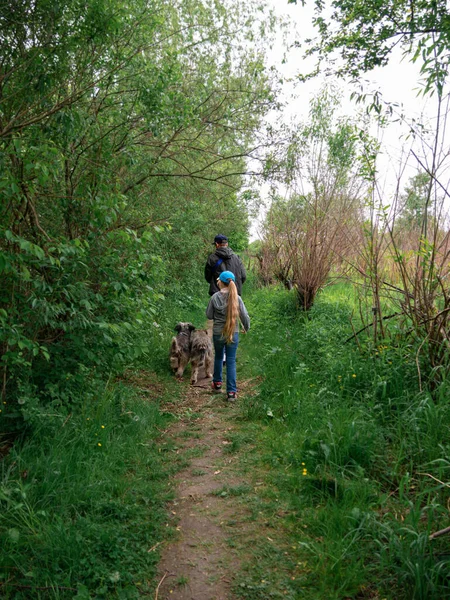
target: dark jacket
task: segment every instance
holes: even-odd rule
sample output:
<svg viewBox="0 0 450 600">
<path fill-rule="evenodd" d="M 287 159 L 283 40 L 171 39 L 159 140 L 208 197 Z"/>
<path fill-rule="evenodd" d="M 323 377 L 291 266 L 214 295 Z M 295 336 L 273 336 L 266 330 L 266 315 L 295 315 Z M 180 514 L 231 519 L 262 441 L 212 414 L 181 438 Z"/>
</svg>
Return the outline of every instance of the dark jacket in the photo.
<svg viewBox="0 0 450 600">
<path fill-rule="evenodd" d="M 236 279 L 235 283 L 237 288 L 238 294 L 241 295 L 242 289 L 242 285 L 246 279 L 246 270 L 240 258 L 228 247 L 218 247 L 215 252 L 209 255 L 205 268 L 205 279 L 210 284 L 209 291 L 209 295 L 211 296 L 219 290 L 216 281 L 220 273 L 220 272 L 228 270 L 234 274 Z M 221 259 L 222 260 L 221 264 L 217 266 L 217 262 Z"/>
</svg>

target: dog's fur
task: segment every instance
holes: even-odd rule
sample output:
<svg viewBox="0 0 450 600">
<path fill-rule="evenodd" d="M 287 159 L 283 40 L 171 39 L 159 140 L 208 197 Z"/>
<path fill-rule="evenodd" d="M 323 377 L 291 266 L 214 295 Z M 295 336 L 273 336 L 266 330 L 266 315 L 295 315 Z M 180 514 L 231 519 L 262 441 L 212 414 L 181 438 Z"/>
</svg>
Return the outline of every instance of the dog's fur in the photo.
<svg viewBox="0 0 450 600">
<path fill-rule="evenodd" d="M 175 326 L 176 336 L 172 338 L 170 353 L 170 363 L 172 368 L 175 372 L 177 377 L 181 378 L 188 363 L 191 361 L 192 367 L 191 383 L 194 384 L 197 382 L 199 367 L 205 365 L 206 377 L 212 377 L 212 366 L 213 362 L 212 347 L 212 342 L 207 330 L 196 330 L 194 326 L 190 323 L 180 322 Z"/>
<path fill-rule="evenodd" d="M 192 331 L 195 331 L 195 326 L 190 323 L 180 322 L 175 327 L 175 331 L 178 332 L 176 336 L 172 338 L 170 353 L 170 362 L 172 369 L 176 372 L 176 376 L 181 378 L 190 359 L 190 343 Z"/>
<path fill-rule="evenodd" d="M 206 377 L 211 379 L 212 375 L 213 354 L 212 356 L 212 342 L 207 329 L 202 330 L 196 330 L 192 332 L 190 344 L 190 356 L 192 367 L 191 384 L 195 384 L 197 382 L 199 366 L 200 367 L 204 365 Z"/>
</svg>

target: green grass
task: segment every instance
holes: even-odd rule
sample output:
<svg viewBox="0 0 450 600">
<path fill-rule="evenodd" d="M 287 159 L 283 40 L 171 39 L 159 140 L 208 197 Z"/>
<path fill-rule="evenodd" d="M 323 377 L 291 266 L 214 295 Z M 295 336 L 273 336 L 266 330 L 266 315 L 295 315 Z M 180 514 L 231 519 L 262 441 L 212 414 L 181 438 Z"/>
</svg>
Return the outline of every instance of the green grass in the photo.
<svg viewBox="0 0 450 600">
<path fill-rule="evenodd" d="M 0 495 L 1 597 L 7 599 L 36 598 L 136 598 L 152 588 L 151 578 L 156 568 L 158 553 L 150 550 L 165 536 L 166 513 L 164 505 L 170 494 L 166 481 L 168 465 L 164 461 L 156 440 L 169 420 L 160 413 L 158 401 L 153 398 L 142 399 L 128 385 L 112 384 L 97 399 L 93 406 L 90 402 L 78 415 L 71 415 L 63 421 L 57 416 L 44 418 L 42 425 L 34 424 L 34 434 L 22 444 L 17 443 L 2 464 Z"/>
<path fill-rule="evenodd" d="M 308 315 L 297 310 L 295 293 L 276 288 L 254 290 L 245 300 L 252 319 L 252 333 L 241 341 L 243 376 L 263 377 L 255 394 L 241 397 L 239 420 L 243 428 L 237 439 L 252 438 L 252 449 L 247 458 L 259 478 L 285 506 L 286 515 L 280 524 L 290 549 L 287 556 L 295 563 L 294 547 L 301 546 L 300 559 L 308 565 L 301 577 L 302 585 L 295 592 L 285 576 L 285 597 L 326 598 L 372 598 L 436 600 L 449 597 L 450 565 L 445 539 L 428 540 L 429 533 L 448 526 L 448 480 L 450 469 L 450 396 L 448 389 L 427 389 L 419 390 L 416 360 L 417 344 L 393 323 L 390 336 L 375 346 L 370 331 L 359 336 L 359 342 L 345 342 L 352 334 L 350 319 L 357 330 L 360 326 L 354 293 L 350 287 L 342 284 L 325 289 Z M 254 549 L 248 568 L 258 564 L 258 572 L 243 577 L 243 585 L 236 588 L 241 598 L 258 598 L 262 570 L 273 574 L 277 562 Z M 270 520 L 273 514 L 273 500 L 261 503 L 260 511 Z"/>
<path fill-rule="evenodd" d="M 149 350 L 137 353 L 137 357 L 126 373 L 120 373 L 117 381 L 104 382 L 101 375 L 85 370 L 83 384 L 72 388 L 71 397 L 76 399 L 71 406 L 55 391 L 51 403 L 29 394 L 24 396 L 22 437 L 16 439 L 9 453 L 0 464 L 0 597 L 6 600 L 127 599 L 154 596 L 155 578 L 160 542 L 171 535 L 172 529 L 167 523 L 167 501 L 171 497 L 170 476 L 187 464 L 187 459 L 177 454 L 173 443 L 166 441 L 162 433 L 174 418 L 160 405 L 177 401 L 184 388 L 175 381 L 169 367 L 168 351 L 177 321 L 191 321 L 199 327 L 204 325 L 207 296 L 203 301 L 180 293 L 164 304 L 164 311 L 158 317 L 159 327 L 149 322 L 142 332 Z M 0 410 L 0 431 L 9 431 L 8 405 Z M 191 411 L 183 417 L 195 420 L 199 414 Z"/>
<path fill-rule="evenodd" d="M 450 395 L 447 383 L 427 390 L 426 364 L 421 364 L 424 388 L 419 390 L 416 360 L 417 342 L 408 338 L 393 322 L 389 338 L 375 345 L 369 332 L 346 344 L 354 326 L 359 328 L 354 292 L 343 284 L 325 289 L 308 315 L 297 310 L 295 294 L 280 288 L 254 289 L 247 282 L 244 299 L 252 319 L 250 335 L 241 337 L 238 355 L 238 382 L 252 378 L 254 389 L 241 394 L 232 412 L 237 423 L 223 450 L 240 464 L 242 484 L 220 489 L 216 494 L 236 504 L 237 513 L 229 522 L 229 546 L 242 558 L 242 570 L 235 581 L 234 594 L 242 600 L 279 598 L 334 599 L 440 600 L 450 598 L 448 540 L 445 536 L 429 541 L 428 534 L 448 526 L 448 483 L 450 468 Z M 170 374 L 167 355 L 174 324 L 181 319 L 203 327 L 206 299 L 177 298 L 152 335 L 151 354 L 141 354 L 124 380 L 106 384 L 87 380 L 71 413 L 55 403 L 44 408 L 27 397 L 26 430 L 2 463 L 0 491 L 0 596 L 6 600 L 99 599 L 153 597 L 159 542 L 171 535 L 165 505 L 170 495 L 169 476 L 188 464 L 188 459 L 203 454 L 202 446 L 183 456 L 162 435 L 173 416 L 160 410 L 160 401 L 175 401 L 183 391 Z M 193 425 L 182 437 L 197 437 L 197 412 L 189 410 L 182 417 Z M 201 476 L 202 470 L 193 468 L 192 477 Z M 235 516 L 245 526 L 235 528 Z M 216 409 L 230 414 L 229 406 Z"/>
<path fill-rule="evenodd" d="M 233 497 L 242 496 L 248 493 L 250 488 L 249 484 L 244 483 L 246 484 L 242 484 L 234 486 L 224 486 L 212 492 L 212 495 L 223 497 L 229 497 L 229 496 Z"/>
</svg>

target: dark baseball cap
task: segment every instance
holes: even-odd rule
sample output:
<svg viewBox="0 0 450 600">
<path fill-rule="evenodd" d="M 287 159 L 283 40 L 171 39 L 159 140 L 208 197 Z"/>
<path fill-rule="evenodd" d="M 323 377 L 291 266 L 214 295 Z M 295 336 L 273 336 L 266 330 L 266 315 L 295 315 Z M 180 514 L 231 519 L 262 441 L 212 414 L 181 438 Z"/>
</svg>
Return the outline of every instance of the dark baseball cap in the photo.
<svg viewBox="0 0 450 600">
<path fill-rule="evenodd" d="M 214 243 L 218 243 L 220 244 L 224 242 L 228 242 L 228 238 L 224 235 L 223 234 L 219 234 L 215 236 L 213 244 Z"/>
</svg>

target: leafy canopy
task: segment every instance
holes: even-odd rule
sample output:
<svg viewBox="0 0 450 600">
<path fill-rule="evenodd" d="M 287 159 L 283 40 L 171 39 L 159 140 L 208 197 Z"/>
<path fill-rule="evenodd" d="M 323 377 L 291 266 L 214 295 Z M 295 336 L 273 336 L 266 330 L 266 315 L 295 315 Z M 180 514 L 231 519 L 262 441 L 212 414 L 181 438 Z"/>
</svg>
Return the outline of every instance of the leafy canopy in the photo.
<svg viewBox="0 0 450 600">
<path fill-rule="evenodd" d="M 103 375 L 147 352 L 152 339 L 159 334 L 168 296 L 173 299 L 183 287 L 188 272 L 197 273 L 199 286 L 211 238 L 219 229 L 232 237 L 234 249 L 245 247 L 248 236 L 248 212 L 245 194 L 240 193 L 249 170 L 247 160 L 269 144 L 258 131 L 265 114 L 277 105 L 274 73 L 265 67 L 265 51 L 270 42 L 271 17 L 261 4 L 251 7 L 239 0 L 70 0 L 23 0 L 1 4 L 0 25 L 0 373 L 2 400 L 8 398 L 8 418 L 24 411 L 31 398 L 52 399 L 65 405 L 80 401 L 80 390 L 90 370 Z"/>
<path fill-rule="evenodd" d="M 321 0 L 315 0 L 315 13 L 314 24 L 319 34 L 317 40 L 308 40 L 310 44 L 308 54 L 317 55 L 319 59 L 333 58 L 337 52 L 340 58 L 334 70 L 340 76 L 348 75 L 355 79 L 376 67 L 386 65 L 394 48 L 400 46 L 412 61 L 422 61 L 421 72 L 425 79 L 425 93 L 434 90 L 441 91 L 448 71 L 448 65 L 450 42 L 450 17 L 447 2 L 442 0 L 333 0 L 330 5 Z M 297 0 L 288 0 L 288 3 L 297 4 Z"/>
</svg>

